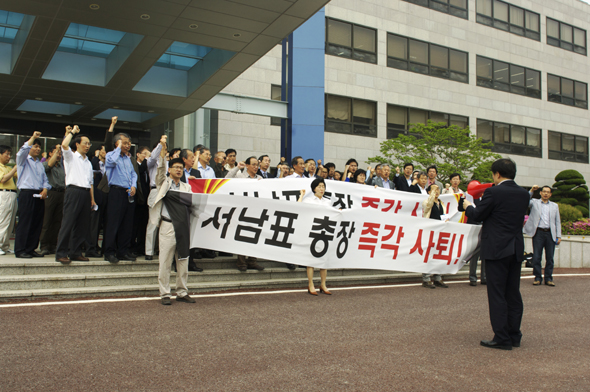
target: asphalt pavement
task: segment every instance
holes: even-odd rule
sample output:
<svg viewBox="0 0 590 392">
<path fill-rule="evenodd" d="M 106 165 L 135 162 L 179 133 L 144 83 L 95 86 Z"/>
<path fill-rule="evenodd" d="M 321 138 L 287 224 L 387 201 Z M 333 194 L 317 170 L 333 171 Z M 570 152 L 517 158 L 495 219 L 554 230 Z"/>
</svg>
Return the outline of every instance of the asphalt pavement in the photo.
<svg viewBox="0 0 590 392">
<path fill-rule="evenodd" d="M 556 287 L 533 287 L 531 277 L 520 280 L 525 305 L 522 346 L 511 351 L 489 349 L 479 346 L 480 339 L 492 339 L 485 286 L 470 287 L 465 281 L 449 284 L 450 288 L 425 289 L 418 284 L 339 289 L 334 289 L 332 296 L 313 297 L 305 291 L 242 293 L 227 295 L 195 295 L 196 304 L 172 302 L 172 306 L 162 306 L 158 299 L 101 301 L 82 303 L 67 301 L 51 305 L 44 303 L 0 304 L 0 391 L 365 391 L 590 391 L 590 330 L 589 326 L 590 270 L 556 270 Z"/>
</svg>

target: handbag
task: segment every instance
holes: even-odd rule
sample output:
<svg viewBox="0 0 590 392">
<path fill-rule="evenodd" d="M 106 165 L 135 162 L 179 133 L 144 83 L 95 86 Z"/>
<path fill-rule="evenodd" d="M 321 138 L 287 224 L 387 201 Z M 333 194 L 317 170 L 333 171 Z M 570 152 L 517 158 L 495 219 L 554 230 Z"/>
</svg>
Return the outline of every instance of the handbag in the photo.
<svg viewBox="0 0 590 392">
<path fill-rule="evenodd" d="M 529 268 L 533 268 L 533 254 L 532 252 L 530 253 L 525 253 L 524 256 L 525 263 L 525 267 Z"/>
</svg>

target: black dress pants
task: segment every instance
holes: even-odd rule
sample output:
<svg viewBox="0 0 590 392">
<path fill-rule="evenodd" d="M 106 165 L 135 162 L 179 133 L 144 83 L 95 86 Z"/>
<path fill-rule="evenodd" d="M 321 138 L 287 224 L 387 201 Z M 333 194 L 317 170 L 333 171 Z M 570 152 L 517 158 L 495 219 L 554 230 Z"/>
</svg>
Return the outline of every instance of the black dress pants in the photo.
<svg viewBox="0 0 590 392">
<path fill-rule="evenodd" d="M 514 343 L 520 343 L 522 336 L 520 329 L 523 312 L 523 304 L 520 292 L 520 280 L 522 263 L 516 260 L 516 255 L 512 255 L 503 259 L 491 260 L 486 260 L 485 267 L 487 282 L 487 288 L 490 318 L 493 330 L 495 335 L 493 340 L 501 345 L 511 345 Z"/>
<path fill-rule="evenodd" d="M 45 201 L 45 208 L 42 229 L 40 239 L 40 250 L 47 250 L 53 252 L 56 250 L 58 239 L 58 234 L 60 230 L 64 208 L 64 190 L 60 191 L 48 190 L 48 197 Z"/>
<path fill-rule="evenodd" d="M 103 233 L 103 244 L 106 236 L 106 217 L 108 194 L 103 192 L 95 187 L 94 192 L 95 203 L 98 205 L 98 210 L 90 212 L 90 228 L 88 232 L 88 237 L 86 241 L 86 252 L 98 252 L 98 242 L 100 230 L 105 229 Z"/>
<path fill-rule="evenodd" d="M 106 256 L 110 255 L 123 256 L 130 253 L 130 246 L 132 237 L 133 223 L 135 207 L 135 203 L 130 203 L 127 191 L 123 188 L 111 186 L 108 195 L 108 207 L 106 225 L 106 231 L 105 246 L 103 246 L 103 254 Z"/>
<path fill-rule="evenodd" d="M 21 189 L 18 198 L 18 203 L 19 219 L 15 239 L 15 254 L 30 253 L 36 249 L 39 242 L 43 221 L 45 205 L 45 201 L 39 198 L 32 197 L 36 194 L 40 194 L 41 190 L 35 190 Z"/>
<path fill-rule="evenodd" d="M 64 200 L 63 215 L 62 222 L 58 237 L 58 241 L 56 253 L 56 259 L 64 257 L 76 258 L 82 255 L 81 247 L 88 235 L 90 218 L 91 204 L 90 190 L 71 186 L 66 189 Z"/>
</svg>

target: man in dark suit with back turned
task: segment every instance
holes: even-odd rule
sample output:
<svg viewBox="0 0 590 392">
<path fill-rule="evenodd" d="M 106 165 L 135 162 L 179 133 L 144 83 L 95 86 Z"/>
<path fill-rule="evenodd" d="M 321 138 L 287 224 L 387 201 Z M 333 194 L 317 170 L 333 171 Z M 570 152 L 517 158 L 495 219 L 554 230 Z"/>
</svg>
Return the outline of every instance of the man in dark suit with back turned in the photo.
<svg viewBox="0 0 590 392">
<path fill-rule="evenodd" d="M 483 222 L 481 240 L 481 258 L 486 260 L 485 270 L 487 277 L 487 287 L 490 317 L 492 328 L 495 334 L 492 340 L 482 340 L 481 345 L 485 347 L 510 350 L 514 347 L 519 347 L 522 336 L 520 329 L 523 312 L 523 303 L 519 288 L 520 284 L 521 266 L 524 253 L 524 243 L 522 229 L 525 215 L 529 202 L 529 195 L 527 191 L 515 183 L 516 167 L 515 163 L 509 159 L 499 159 L 492 164 L 492 171 L 494 186 L 485 191 L 481 200 L 475 208 L 467 199 L 463 204 L 467 217 L 478 222 Z"/>
</svg>

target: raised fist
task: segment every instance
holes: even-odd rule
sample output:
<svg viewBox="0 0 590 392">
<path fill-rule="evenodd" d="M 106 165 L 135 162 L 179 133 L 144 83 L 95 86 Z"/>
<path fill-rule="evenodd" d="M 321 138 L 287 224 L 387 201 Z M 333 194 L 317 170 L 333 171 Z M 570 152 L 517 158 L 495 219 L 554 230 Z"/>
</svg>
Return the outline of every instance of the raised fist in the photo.
<svg viewBox="0 0 590 392">
<path fill-rule="evenodd" d="M 35 131 L 33 135 L 33 138 L 36 139 L 40 137 L 41 136 L 41 132 L 39 131 Z"/>
<path fill-rule="evenodd" d="M 116 124 L 118 119 L 118 116 L 113 116 L 112 119 L 112 124 Z"/>
<path fill-rule="evenodd" d="M 73 128 L 69 125 L 67 126 L 66 127 L 66 134 L 72 131 Z"/>
<path fill-rule="evenodd" d="M 72 133 L 76 134 L 80 132 L 80 129 L 78 125 L 74 125 L 72 132 Z"/>
</svg>

